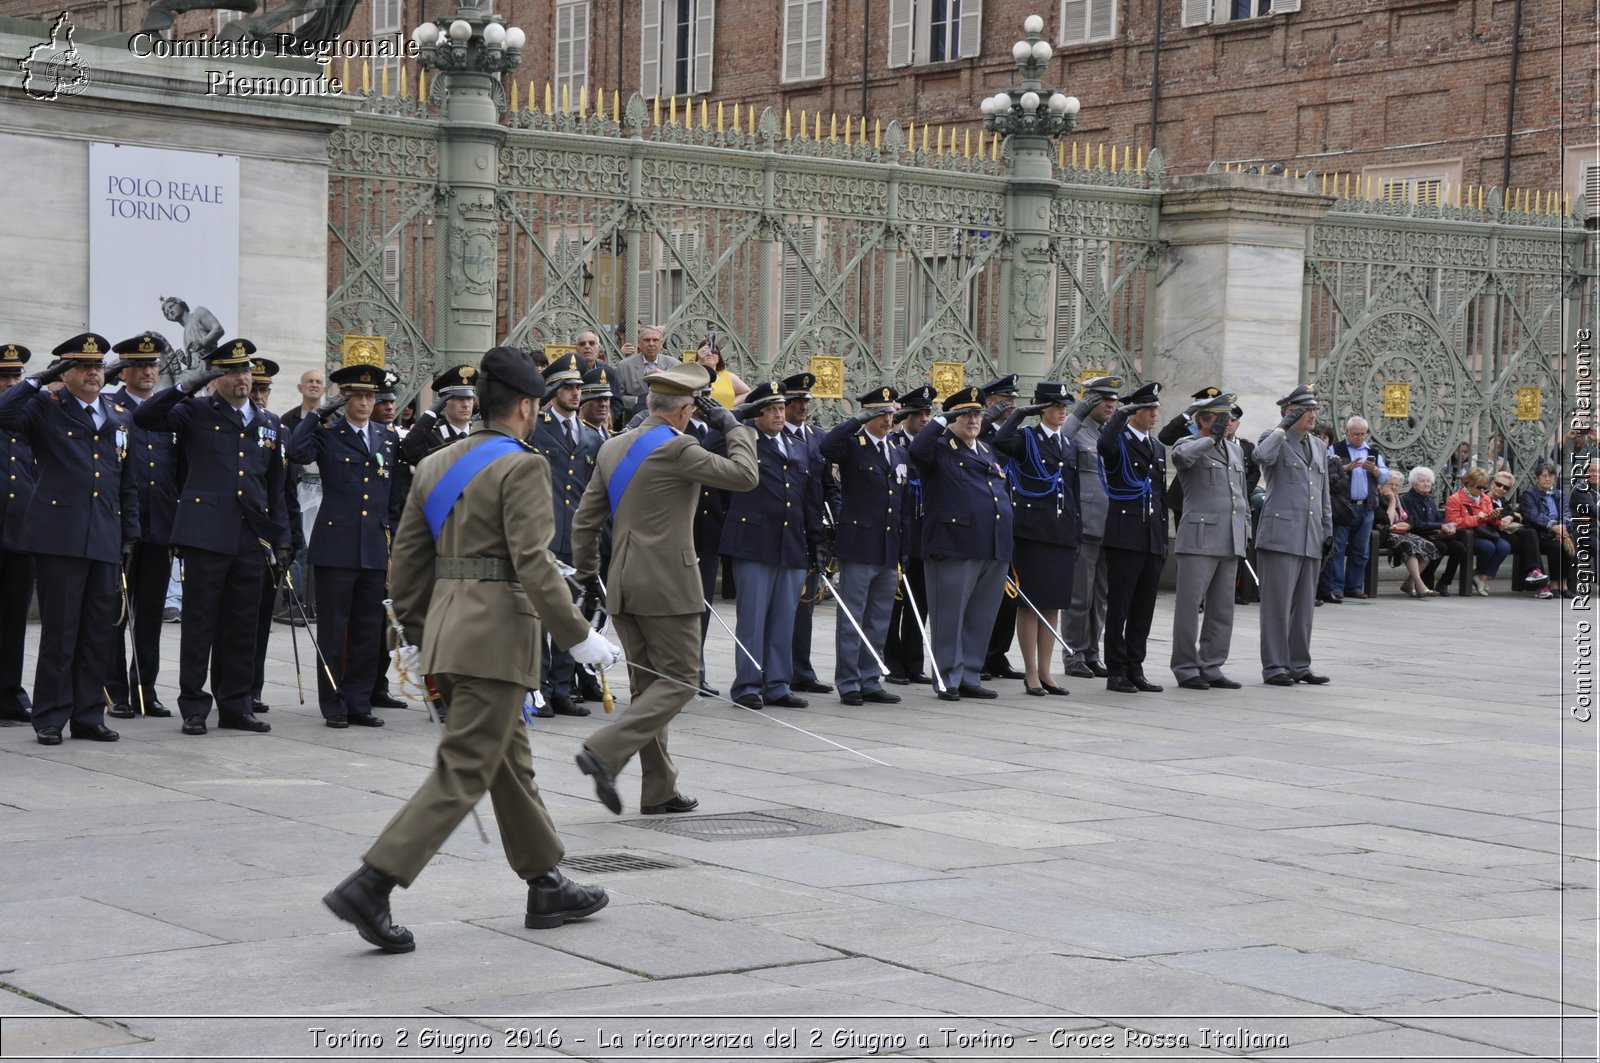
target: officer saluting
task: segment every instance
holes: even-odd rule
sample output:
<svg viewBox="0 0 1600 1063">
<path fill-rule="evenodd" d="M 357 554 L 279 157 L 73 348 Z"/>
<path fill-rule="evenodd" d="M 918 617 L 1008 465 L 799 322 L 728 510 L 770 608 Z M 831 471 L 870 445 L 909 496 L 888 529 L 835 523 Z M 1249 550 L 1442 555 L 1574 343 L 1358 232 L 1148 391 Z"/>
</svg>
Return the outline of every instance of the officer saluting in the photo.
<svg viewBox="0 0 1600 1063">
<path fill-rule="evenodd" d="M 25 513 L 34 491 L 36 474 L 32 449 L 22 431 L 0 429 L 0 622 L 7 632 L 21 632 L 26 625 L 33 586 L 33 558 L 21 547 Z M 32 702 L 22 682 L 23 640 L 19 637 L 0 638 L 0 720 L 29 721 Z M 16 343 L 0 346 L 0 397 L 21 383 L 23 368 L 32 355 L 29 349 Z"/>
<path fill-rule="evenodd" d="M 1212 394 L 1193 403 L 1184 415 L 1192 433 L 1173 447 L 1172 455 L 1186 507 L 1178 523 L 1175 546 L 1178 565 L 1171 667 L 1182 688 L 1200 690 L 1217 688 L 1235 689 L 1241 686 L 1220 671 L 1229 654 L 1234 610 L 1234 586 L 1239 557 L 1244 556 L 1249 536 L 1250 508 L 1245 483 L 1245 459 L 1239 444 L 1226 437 L 1235 398 L 1211 387 Z"/>
<path fill-rule="evenodd" d="M 932 418 L 913 441 L 908 452 L 923 474 L 925 516 L 923 539 L 929 597 L 927 607 L 933 653 L 945 683 L 940 700 L 993 699 L 998 693 L 980 685 L 984 658 L 1013 552 L 1012 508 L 1004 474 L 991 447 L 979 440 L 983 405 L 981 390 L 971 387 L 953 393 L 943 401 L 943 415 Z"/>
<path fill-rule="evenodd" d="M 261 700 L 264 690 L 266 661 L 279 585 L 290 574 L 274 563 L 265 571 L 261 597 L 257 610 L 257 630 L 251 692 L 253 714 L 266 713 L 270 707 Z M 299 502 L 298 486 L 292 468 L 284 483 L 284 504 L 288 527 L 285 533 L 273 546 L 275 559 L 282 556 L 281 550 L 287 549 L 291 556 L 298 556 L 304 548 L 303 515 Z M 279 365 L 271 359 L 257 358 L 251 361 L 252 382 L 250 398 L 258 411 L 267 411 L 273 379 L 279 371 Z M 291 608 L 288 596 L 284 606 Z M 297 585 L 292 593 L 298 594 L 300 589 Z M 294 621 L 299 622 L 301 618 L 294 615 Z M 293 429 L 283 429 L 291 434 Z"/>
<path fill-rule="evenodd" d="M 25 513 L 21 547 L 33 555 L 41 609 L 41 631 L 31 719 L 40 744 L 60 745 L 64 727 L 75 738 L 115 742 L 120 735 L 104 724 L 103 684 L 112 660 L 120 593 L 119 567 L 139 535 L 137 486 L 127 456 L 130 423 L 126 411 L 100 394 L 104 380 L 103 360 L 110 342 L 95 333 L 83 333 L 54 348 L 58 361 L 0 397 L 0 427 L 27 437 L 38 468 L 38 485 Z M 59 379 L 65 386 L 57 392 L 44 389 Z"/>
<path fill-rule="evenodd" d="M 1105 663 L 1108 670 L 1107 689 L 1118 692 L 1160 692 L 1163 688 L 1145 678 L 1143 665 L 1167 540 L 1167 520 L 1165 500 L 1166 465 L 1163 446 L 1151 435 L 1159 415 L 1160 383 L 1152 382 L 1119 399 L 1121 405 L 1102 428 L 1097 446 L 1104 466 L 1108 509 L 1103 542 L 1107 557 L 1108 593 L 1105 626 Z"/>
<path fill-rule="evenodd" d="M 923 486 L 919 468 L 911 462 L 907 465 L 905 489 L 902 499 L 901 552 L 900 564 L 903 593 L 897 594 L 890 616 L 884 651 L 885 662 L 890 668 L 889 682 L 898 685 L 932 682 L 923 670 L 924 650 L 921 632 L 917 625 L 916 615 L 926 616 L 927 603 L 922 546 L 924 507 Z M 932 406 L 937 394 L 933 385 L 923 385 L 900 396 L 900 409 L 893 414 L 894 427 L 890 434 L 891 442 L 907 451 L 911 441 L 932 417 Z M 913 597 L 917 614 L 913 614 L 907 594 Z"/>
<path fill-rule="evenodd" d="M 341 367 L 328 378 L 341 388 L 342 400 L 323 406 L 300 422 L 288 442 L 288 459 L 301 464 L 318 463 L 325 494 L 307 550 L 307 560 L 314 566 L 317 600 L 317 640 L 327 666 L 339 671 L 336 690 L 324 670 L 319 670 L 319 700 L 326 727 L 382 726 L 384 721 L 372 712 L 371 693 L 378 674 L 384 669 L 383 637 L 385 588 L 392 528 L 396 525 L 405 501 L 390 493 L 399 440 L 393 428 L 370 421 L 375 396 L 386 375 L 380 366 L 360 364 Z M 344 417 L 335 417 L 342 406 Z"/>
<path fill-rule="evenodd" d="M 449 368 L 432 382 L 436 397 L 433 406 L 419 416 L 413 428 L 402 442 L 402 457 L 414 466 L 429 454 L 469 435 L 475 404 L 477 368 L 469 363 Z"/>
<path fill-rule="evenodd" d="M 839 423 L 821 438 L 819 448 L 823 458 L 839 465 L 842 495 L 836 526 L 835 556 L 839 560 L 841 605 L 836 620 L 836 684 L 843 704 L 898 703 L 901 697 L 881 689 L 881 676 L 872 652 L 885 645 L 897 581 L 902 521 L 902 504 L 909 458 L 905 450 L 888 438 L 898 392 L 892 387 L 880 386 L 857 398 L 859 413 Z M 859 622 L 866 637 L 866 646 L 845 614 L 846 610 Z"/>
<path fill-rule="evenodd" d="M 155 688 L 161 664 L 162 615 L 170 576 L 170 541 L 175 513 L 179 454 L 173 434 L 149 431 L 134 424 L 131 431 L 129 461 L 137 484 L 141 533 L 126 566 L 127 616 L 117 629 L 114 672 L 108 677 L 107 690 L 114 703 L 108 715 L 126 720 L 141 714 L 152 717 L 171 717 L 171 712 L 157 699 Z M 113 402 L 132 412 L 152 396 L 159 379 L 159 360 L 171 347 L 160 333 L 147 332 L 116 344 L 112 349 L 121 359 L 111 370 L 120 373 L 121 385 L 111 396 Z M 124 627 L 131 627 L 133 638 L 133 660 L 130 667 L 123 635 Z"/>
<path fill-rule="evenodd" d="M 567 354 L 548 364 L 544 372 L 547 402 L 538 418 L 529 442 L 550 464 L 555 531 L 549 547 L 561 563 L 572 565 L 572 521 L 591 475 L 603 439 L 597 430 L 584 424 L 579 415 L 583 385 L 574 354 Z M 573 689 L 576 666 L 572 657 L 550 640 L 547 632 L 541 686 L 545 701 L 557 715 L 588 716 L 589 710 L 575 703 Z"/>
<path fill-rule="evenodd" d="M 287 469 L 282 428 L 276 416 L 251 402 L 253 342 L 240 338 L 225 342 L 205 356 L 208 368 L 155 395 L 135 412 L 135 423 L 144 429 L 176 433 L 188 459 L 174 523 L 173 542 L 183 559 L 184 615 L 180 645 L 179 709 L 185 735 L 205 735 L 214 694 L 221 728 L 267 733 L 271 726 L 253 715 L 251 694 L 258 602 L 265 583 L 269 550 L 285 535 L 288 517 L 284 500 Z M 214 385 L 211 395 L 196 394 L 209 383 Z M 208 665 L 214 689 L 205 691 Z M 278 564 L 286 568 L 289 560 L 286 549 Z"/>
</svg>

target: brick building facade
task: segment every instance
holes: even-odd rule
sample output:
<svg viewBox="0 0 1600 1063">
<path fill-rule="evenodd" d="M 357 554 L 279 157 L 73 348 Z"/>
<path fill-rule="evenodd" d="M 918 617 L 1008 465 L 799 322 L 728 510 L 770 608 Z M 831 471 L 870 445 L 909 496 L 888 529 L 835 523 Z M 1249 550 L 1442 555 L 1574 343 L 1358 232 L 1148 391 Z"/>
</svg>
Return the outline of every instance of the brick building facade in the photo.
<svg viewBox="0 0 1600 1063">
<path fill-rule="evenodd" d="M 1049 77 L 1083 101 L 1078 141 L 1145 148 L 1158 145 L 1174 173 L 1203 171 L 1212 161 L 1361 176 L 1396 195 L 1427 195 L 1464 185 L 1585 193 L 1600 214 L 1595 7 L 1510 0 L 661 0 L 494 0 L 494 8 L 529 34 L 518 81 L 543 88 L 545 82 L 602 89 L 717 101 L 978 129 L 977 101 L 1014 81 L 1010 50 L 1027 14 L 1041 14 L 1055 51 Z M 5 0 L 5 13 L 47 19 L 67 6 L 78 25 L 134 31 L 151 0 Z M 359 0 L 346 38 L 408 32 L 423 17 L 455 11 L 454 0 Z M 177 36 L 214 33 L 227 14 L 197 11 L 178 18 Z"/>
</svg>

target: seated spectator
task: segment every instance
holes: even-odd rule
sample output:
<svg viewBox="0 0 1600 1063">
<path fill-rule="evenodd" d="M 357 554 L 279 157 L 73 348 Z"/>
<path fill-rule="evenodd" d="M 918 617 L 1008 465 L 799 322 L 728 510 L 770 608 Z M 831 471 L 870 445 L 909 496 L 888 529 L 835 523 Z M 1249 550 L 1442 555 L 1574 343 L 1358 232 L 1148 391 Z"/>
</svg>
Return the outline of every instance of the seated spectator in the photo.
<svg viewBox="0 0 1600 1063">
<path fill-rule="evenodd" d="M 1434 471 L 1424 465 L 1411 469 L 1408 479 L 1409 489 L 1401 498 L 1413 533 L 1431 541 L 1439 550 L 1441 554 L 1425 564 L 1421 572 L 1421 582 L 1425 588 L 1432 587 L 1439 596 L 1447 596 L 1466 556 L 1465 543 L 1457 535 L 1456 525 L 1444 519 L 1431 496 L 1435 483 Z M 1434 579 L 1440 556 L 1448 558 L 1443 578 Z"/>
<path fill-rule="evenodd" d="M 1568 501 L 1568 511 L 1571 529 L 1577 549 L 1576 567 L 1574 582 L 1585 595 L 1591 591 L 1596 573 L 1595 555 L 1596 541 L 1595 533 L 1596 519 L 1600 514 L 1600 459 L 1591 459 L 1585 465 L 1582 480 L 1573 490 Z"/>
<path fill-rule="evenodd" d="M 1350 474 L 1339 459 L 1330 451 L 1335 439 L 1332 427 L 1319 423 L 1312 430 L 1319 443 L 1328 453 L 1327 461 L 1329 497 L 1334 527 L 1347 529 L 1356 524 L 1357 515 L 1350 499 Z M 1334 585 L 1334 559 L 1331 555 L 1325 562 L 1318 580 L 1316 601 L 1319 606 L 1324 603 L 1341 604 L 1345 597 L 1342 584 L 1342 562 L 1339 568 L 1339 586 Z"/>
<path fill-rule="evenodd" d="M 1551 599 L 1555 596 L 1548 587 L 1551 578 L 1542 570 L 1537 531 L 1523 522 L 1514 500 L 1515 480 L 1509 470 L 1494 473 L 1489 489 L 1489 496 L 1495 512 L 1500 514 L 1496 523 L 1496 529 L 1509 545 L 1509 552 L 1515 555 L 1522 570 L 1525 589 L 1537 589 L 1534 596 L 1540 599 Z"/>
<path fill-rule="evenodd" d="M 1556 488 L 1557 473 L 1554 466 L 1541 462 L 1535 470 L 1535 483 L 1522 492 L 1520 503 L 1521 516 L 1524 523 L 1535 531 L 1551 580 L 1549 589 L 1565 598 L 1574 597 L 1570 585 L 1576 547 L 1569 529 L 1569 512 L 1566 500 Z"/>
<path fill-rule="evenodd" d="M 1379 490 L 1379 505 L 1375 514 L 1375 526 L 1380 532 L 1380 544 L 1389 554 L 1391 566 L 1405 565 L 1408 574 L 1401 586 L 1402 593 L 1418 599 L 1434 596 L 1435 592 L 1423 583 L 1422 565 L 1439 560 L 1441 552 L 1438 546 L 1414 531 L 1401 497 L 1401 486 L 1406 478 L 1397 470 L 1391 470 Z"/>
<path fill-rule="evenodd" d="M 1447 498 L 1445 511 L 1447 519 L 1459 528 L 1474 531 L 1474 547 L 1477 557 L 1477 570 L 1474 576 L 1474 594 L 1488 597 L 1488 581 L 1496 576 L 1500 566 L 1510 551 L 1510 543 L 1498 533 L 1496 526 L 1504 515 L 1489 497 L 1489 473 L 1480 467 L 1472 466 L 1462 476 L 1462 487 Z"/>
</svg>

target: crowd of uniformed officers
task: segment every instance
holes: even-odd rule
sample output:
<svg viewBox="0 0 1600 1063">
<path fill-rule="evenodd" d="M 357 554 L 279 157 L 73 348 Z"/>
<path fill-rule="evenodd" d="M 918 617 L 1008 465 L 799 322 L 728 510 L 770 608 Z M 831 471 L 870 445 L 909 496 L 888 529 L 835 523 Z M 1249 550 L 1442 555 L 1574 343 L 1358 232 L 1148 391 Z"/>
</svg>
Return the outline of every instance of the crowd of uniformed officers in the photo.
<svg viewBox="0 0 1600 1063">
<path fill-rule="evenodd" d="M 542 366 L 545 393 L 527 444 L 549 463 L 555 529 L 548 548 L 567 573 L 579 573 L 573 525 L 606 441 L 647 419 L 650 393 L 700 392 L 679 433 L 713 454 L 726 454 L 730 427 L 753 429 L 756 481 L 747 490 L 705 481 L 694 488 L 691 546 L 654 562 L 695 569 L 701 652 L 695 688 L 712 697 L 702 654 L 721 559 L 729 559 L 737 603 L 732 701 L 749 709 L 805 706 L 802 694 L 834 692 L 845 705 L 900 702 L 888 685 L 931 684 L 940 700 L 994 699 L 993 679 L 1021 679 L 1029 696 L 1067 695 L 1056 675 L 1103 678 L 1114 693 L 1159 692 L 1144 668 L 1156 589 L 1169 543 L 1169 509 L 1176 512 L 1177 598 L 1171 670 L 1182 688 L 1238 687 L 1225 673 L 1236 593 L 1255 582 L 1239 566 L 1254 535 L 1261 578 L 1263 680 L 1280 685 L 1326 682 L 1310 670 L 1308 582 L 1329 535 L 1326 470 L 1306 438 L 1316 416 L 1313 390 L 1301 386 L 1283 400 L 1284 420 L 1247 453 L 1233 396 L 1209 386 L 1158 432 L 1161 385 L 1101 377 L 1076 386 L 1045 380 L 1022 405 L 1014 374 L 937 399 L 934 388 L 875 387 L 855 398 L 854 413 L 825 431 L 809 423 L 814 378 L 808 372 L 755 385 L 726 418 L 695 376 L 648 363 L 630 376 L 570 354 Z M 0 347 L 0 463 L 8 477 L 0 506 L 0 718 L 31 720 L 39 742 L 118 739 L 104 718 L 173 717 L 159 695 L 163 603 L 174 557 L 183 580 L 176 711 L 188 736 L 218 727 L 266 733 L 261 689 L 273 615 L 294 627 L 314 624 L 306 653 L 327 727 L 382 727 L 376 708 L 402 706 L 389 691 L 385 611 L 392 544 L 416 465 L 474 430 L 475 366 L 454 366 L 432 381 L 436 400 L 407 433 L 395 426 L 395 376 L 376 365 L 346 365 L 328 376 L 340 397 L 283 422 L 266 407 L 277 365 L 242 337 L 218 343 L 199 372 L 157 391 L 157 369 L 168 343 L 153 331 L 114 344 L 91 332 L 68 339 L 30 376 L 27 347 Z M 543 635 L 535 713 L 585 715 L 602 696 L 599 676 Z M 834 685 L 810 668 L 812 606 L 836 601 Z M 31 695 L 23 680 L 19 631 L 36 586 L 42 629 Z M 603 577 L 615 546 L 609 518 L 593 543 Z M 1265 473 L 1259 534 L 1251 523 L 1250 478 Z M 321 484 L 321 505 L 302 514 L 300 480 Z M 309 568 L 313 594 L 295 582 Z M 1017 642 L 1022 669 L 1006 656 Z"/>
</svg>

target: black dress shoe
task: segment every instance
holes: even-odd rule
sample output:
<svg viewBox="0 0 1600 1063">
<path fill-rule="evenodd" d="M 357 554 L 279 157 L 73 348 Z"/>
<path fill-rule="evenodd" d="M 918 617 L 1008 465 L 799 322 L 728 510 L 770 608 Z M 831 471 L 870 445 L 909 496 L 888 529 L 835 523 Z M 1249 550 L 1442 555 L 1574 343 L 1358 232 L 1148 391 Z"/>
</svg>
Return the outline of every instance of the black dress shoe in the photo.
<svg viewBox="0 0 1600 1063">
<path fill-rule="evenodd" d="M 1293 677 L 1294 682 L 1312 685 L 1327 685 L 1330 681 L 1329 677 L 1308 672 L 1301 675 Z"/>
<path fill-rule="evenodd" d="M 205 718 L 198 716 L 186 716 L 181 727 L 181 732 L 186 735 L 205 735 L 208 729 Z"/>
<path fill-rule="evenodd" d="M 1046 694 L 1057 696 L 1068 696 L 1069 692 L 1067 689 L 1053 684 L 1046 683 L 1041 685 Z"/>
<path fill-rule="evenodd" d="M 555 711 L 548 701 L 543 701 L 542 704 L 537 702 L 532 703 L 532 713 L 535 718 L 554 718 Z"/>
<path fill-rule="evenodd" d="M 984 700 L 999 698 L 997 692 L 975 684 L 960 684 L 959 692 L 962 697 Z"/>
<path fill-rule="evenodd" d="M 860 692 L 853 691 L 840 694 L 839 701 L 846 706 L 862 706 L 865 702 L 865 698 Z"/>
<path fill-rule="evenodd" d="M 148 698 L 143 707 L 145 716 L 151 718 L 170 718 L 174 713 L 156 698 L 152 696 Z"/>
<path fill-rule="evenodd" d="M 554 868 L 528 882 L 529 887 L 525 927 L 531 929 L 546 929 L 560 926 L 567 922 L 587 917 L 604 908 L 609 903 L 609 896 L 602 887 L 577 884 L 565 878 L 558 869 Z"/>
<path fill-rule="evenodd" d="M 1065 668 L 1066 674 L 1078 678 L 1094 678 L 1095 674 L 1088 664 L 1080 663 L 1073 663 Z"/>
<path fill-rule="evenodd" d="M 74 739 L 87 740 L 101 742 L 114 742 L 119 740 L 120 734 L 102 723 L 85 727 L 79 727 L 75 726 L 70 728 L 70 736 Z"/>
<path fill-rule="evenodd" d="M 397 709 L 407 708 L 407 703 L 395 697 L 386 689 L 381 691 L 375 690 L 371 695 L 369 701 L 372 707 L 376 708 Z"/>
<path fill-rule="evenodd" d="M 18 704 L 0 707 L 0 721 L 21 722 L 29 722 L 31 718 L 31 710 Z"/>
<path fill-rule="evenodd" d="M 1013 680 L 1025 680 L 1026 677 L 1024 672 L 1006 665 L 1006 666 L 993 672 L 994 679 Z"/>
<path fill-rule="evenodd" d="M 879 689 L 867 692 L 863 696 L 866 702 L 878 704 L 899 704 L 902 700 L 900 696 Z"/>
<path fill-rule="evenodd" d="M 270 724 L 256 718 L 253 714 L 248 713 L 235 717 L 219 717 L 218 729 L 231 729 L 257 733 L 265 733 L 270 732 L 271 728 Z"/>
<path fill-rule="evenodd" d="M 107 715 L 114 718 L 123 719 L 132 719 L 137 715 L 133 708 L 127 704 L 119 703 L 107 710 Z"/>
<path fill-rule="evenodd" d="M 1130 681 L 1139 691 L 1153 693 L 1162 692 L 1164 688 L 1160 685 L 1151 683 L 1144 675 L 1140 674 L 1129 677 Z"/>
<path fill-rule="evenodd" d="M 597 798 L 612 814 L 621 815 L 622 805 L 615 787 L 615 778 L 608 766 L 595 754 L 586 748 L 582 748 L 575 757 L 576 763 L 582 773 L 593 778 Z"/>
<path fill-rule="evenodd" d="M 39 744 L 49 746 L 61 745 L 63 740 L 60 727 L 43 727 L 36 730 L 36 739 Z"/>
<path fill-rule="evenodd" d="M 586 670 L 580 669 L 577 673 L 578 694 L 585 700 L 600 703 L 603 699 L 603 690 L 596 678 L 589 674 Z"/>
<path fill-rule="evenodd" d="M 790 693 L 776 699 L 765 699 L 765 705 L 792 708 L 802 708 L 808 706 L 808 701 Z M 830 692 L 833 688 L 830 685 L 826 690 Z"/>
<path fill-rule="evenodd" d="M 700 696 L 715 698 L 720 697 L 720 693 L 719 689 L 712 686 L 708 683 L 702 682 L 699 688 L 699 692 Z"/>
<path fill-rule="evenodd" d="M 932 685 L 932 678 L 927 674 L 919 671 L 914 673 L 908 673 L 906 678 L 909 684 Z"/>
<path fill-rule="evenodd" d="M 699 806 L 698 799 L 679 794 L 661 804 L 641 805 L 641 813 L 645 815 L 678 814 L 692 811 Z"/>
<path fill-rule="evenodd" d="M 961 694 L 956 691 L 947 689 L 937 692 L 938 700 L 952 702 L 959 702 L 961 699 Z"/>
<path fill-rule="evenodd" d="M 1241 689 L 1242 684 L 1225 676 L 1219 676 L 1208 681 L 1209 685 L 1214 688 L 1229 689 Z"/>
<path fill-rule="evenodd" d="M 906 676 L 898 674 L 890 674 L 885 677 L 887 682 L 894 685 L 909 685 L 911 681 Z"/>
<path fill-rule="evenodd" d="M 750 694 L 734 699 L 736 704 L 749 709 L 759 710 L 763 709 L 765 703 L 760 695 Z"/>
<path fill-rule="evenodd" d="M 1209 691 L 1212 684 L 1202 677 L 1198 676 L 1192 676 L 1179 681 L 1178 686 L 1183 689 Z"/>
<path fill-rule="evenodd" d="M 285 610 L 275 613 L 272 618 L 275 623 L 283 624 L 295 627 L 304 627 L 305 623 L 295 612 Z"/>
<path fill-rule="evenodd" d="M 1106 684 L 1107 691 L 1123 693 L 1139 693 L 1141 689 L 1129 679 L 1123 676 L 1108 676 Z"/>
<path fill-rule="evenodd" d="M 347 722 L 352 726 L 376 728 L 385 726 L 385 721 L 374 714 L 368 713 L 349 713 Z"/>
<path fill-rule="evenodd" d="M 1291 687 L 1295 685 L 1295 680 L 1285 673 L 1280 673 L 1263 679 L 1265 684 L 1283 687 Z"/>
<path fill-rule="evenodd" d="M 389 953 L 407 953 L 415 950 L 415 939 L 409 930 L 392 922 L 388 896 L 398 883 L 395 879 L 363 863 L 360 869 L 348 877 L 323 898 L 323 903 L 339 918 L 354 925 L 361 937 L 369 943 Z"/>
<path fill-rule="evenodd" d="M 270 706 L 256 698 L 252 699 L 251 713 L 254 714 L 266 713 L 270 711 Z"/>
<path fill-rule="evenodd" d="M 1025 694 L 1032 696 L 1037 696 L 1041 697 L 1046 696 L 1046 692 L 1043 687 L 1034 687 L 1025 685 Z"/>
<path fill-rule="evenodd" d="M 325 717 L 325 726 L 334 729 L 346 729 L 350 726 L 348 718 L 344 716 Z"/>
<path fill-rule="evenodd" d="M 555 715 L 583 717 L 591 714 L 589 709 L 576 705 L 569 697 L 559 694 L 554 694 L 546 700 Z"/>
<path fill-rule="evenodd" d="M 1096 678 L 1105 678 L 1109 676 L 1108 669 L 1100 661 L 1092 661 L 1087 664 Z"/>
<path fill-rule="evenodd" d="M 804 693 L 830 693 L 834 691 L 834 686 L 815 680 L 810 680 L 790 683 L 791 690 Z"/>
</svg>

